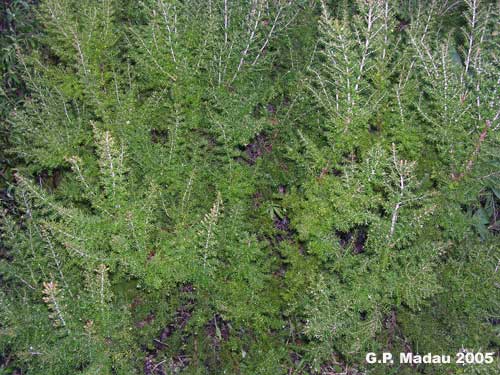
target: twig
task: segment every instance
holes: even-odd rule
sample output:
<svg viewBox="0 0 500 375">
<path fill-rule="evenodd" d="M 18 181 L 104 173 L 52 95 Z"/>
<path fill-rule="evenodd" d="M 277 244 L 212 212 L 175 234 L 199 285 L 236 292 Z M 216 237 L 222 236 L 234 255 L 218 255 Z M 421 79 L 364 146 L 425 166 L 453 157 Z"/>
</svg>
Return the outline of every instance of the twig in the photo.
<svg viewBox="0 0 500 375">
<path fill-rule="evenodd" d="M 250 30 L 250 34 L 249 39 L 245 48 L 242 53 L 242 56 L 238 65 L 237 70 L 234 75 L 231 81 L 233 83 L 236 78 L 238 73 L 241 69 L 243 65 L 245 59 L 247 55 L 251 45 L 253 41 L 254 40 L 261 14 L 261 9 L 262 8 L 258 7 L 257 15 L 255 18 L 255 22 L 253 28 Z M 255 8 L 251 10 L 251 14 L 255 13 Z M 256 8 L 257 7 L 258 2 L 254 3 Z"/>
<path fill-rule="evenodd" d="M 252 64 L 253 65 L 255 65 L 263 52 L 267 46 L 271 38 L 277 24 L 282 11 L 284 7 L 285 6 L 280 6 L 273 22 L 271 29 L 268 34 L 265 41 L 254 60 Z"/>
<path fill-rule="evenodd" d="M 486 124 L 483 130 L 480 135 L 475 148 L 471 156 L 466 164 L 465 171 L 459 174 L 452 173 L 452 179 L 455 181 L 459 181 L 473 168 L 475 159 L 480 152 L 481 146 L 484 142 L 487 136 L 488 132 L 492 125 L 492 121 L 486 119 Z M 495 117 L 495 120 L 499 115 L 498 113 Z"/>
</svg>

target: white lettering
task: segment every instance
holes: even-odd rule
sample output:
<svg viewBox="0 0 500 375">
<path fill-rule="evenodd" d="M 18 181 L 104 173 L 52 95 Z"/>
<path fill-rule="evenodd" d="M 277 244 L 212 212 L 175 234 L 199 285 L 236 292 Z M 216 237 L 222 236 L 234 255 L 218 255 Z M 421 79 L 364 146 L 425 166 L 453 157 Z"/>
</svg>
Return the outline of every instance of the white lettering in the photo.
<svg viewBox="0 0 500 375">
<path fill-rule="evenodd" d="M 413 354 L 411 353 L 400 353 L 400 362 L 401 364 L 405 363 L 412 364 L 413 362 Z"/>
<path fill-rule="evenodd" d="M 369 352 L 371 353 L 367 353 L 365 358 L 367 363 L 372 364 L 376 363 L 377 359 L 377 357 L 375 353 Z"/>
</svg>

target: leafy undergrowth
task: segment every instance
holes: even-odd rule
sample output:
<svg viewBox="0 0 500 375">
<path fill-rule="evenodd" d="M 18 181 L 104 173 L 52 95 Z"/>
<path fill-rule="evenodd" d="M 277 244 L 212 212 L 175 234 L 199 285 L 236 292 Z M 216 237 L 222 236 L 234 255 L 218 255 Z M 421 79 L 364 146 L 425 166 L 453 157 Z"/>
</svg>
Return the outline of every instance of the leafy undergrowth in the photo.
<svg viewBox="0 0 500 375">
<path fill-rule="evenodd" d="M 500 190 L 499 8 L 495 1 L 468 0 L 463 2 L 374 0 L 370 1 L 185 1 L 43 0 L 36 7 L 37 32 L 31 48 L 18 49 L 13 63 L 23 79 L 19 84 L 23 100 L 7 106 L 2 156 L 9 160 L 1 193 L 0 294 L 0 374 L 449 374 L 498 373 L 499 362 L 472 366 L 441 365 L 367 364 L 367 352 L 451 354 L 466 351 L 498 353 Z"/>
</svg>

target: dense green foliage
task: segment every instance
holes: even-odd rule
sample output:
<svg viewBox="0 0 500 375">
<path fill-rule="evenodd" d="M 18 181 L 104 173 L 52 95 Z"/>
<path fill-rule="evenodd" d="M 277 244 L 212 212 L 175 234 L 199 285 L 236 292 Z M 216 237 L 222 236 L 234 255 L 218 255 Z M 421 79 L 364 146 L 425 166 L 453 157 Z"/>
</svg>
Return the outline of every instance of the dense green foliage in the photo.
<svg viewBox="0 0 500 375">
<path fill-rule="evenodd" d="M 0 189 L 6 188 L 6 183 L 11 176 L 9 167 L 13 164 L 4 151 L 9 148 L 9 131 L 12 125 L 10 119 L 10 115 L 15 113 L 17 109 L 22 103 L 26 92 L 26 88 L 23 81 L 23 68 L 18 62 L 17 55 L 26 51 L 34 47 L 35 40 L 34 35 L 38 30 L 34 15 L 35 6 L 36 0 L 25 1 L 21 0 L 5 0 L 0 3 L 0 74 L 1 78 L 0 95 Z"/>
<path fill-rule="evenodd" d="M 0 374 L 390 374 L 499 373 L 498 360 L 488 365 L 370 365 L 364 360 L 367 351 L 451 354 L 461 350 L 487 352 L 499 351 L 500 270 L 500 37 L 499 8 L 495 2 L 468 0 L 463 2 L 374 0 L 368 1 L 198 0 L 41 0 L 35 20 L 41 31 L 29 41 L 34 48 L 12 55 L 15 72 L 23 71 L 20 86 L 27 95 L 19 107 L 5 112 L 8 128 L 4 153 L 13 162 L 11 182 L 2 192 L 0 272 Z"/>
</svg>

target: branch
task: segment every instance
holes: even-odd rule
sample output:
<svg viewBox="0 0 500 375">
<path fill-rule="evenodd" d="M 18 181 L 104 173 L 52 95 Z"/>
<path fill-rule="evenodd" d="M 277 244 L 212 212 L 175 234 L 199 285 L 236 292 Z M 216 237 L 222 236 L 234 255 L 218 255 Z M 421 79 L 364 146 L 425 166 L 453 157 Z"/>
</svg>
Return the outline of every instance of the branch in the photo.
<svg viewBox="0 0 500 375">
<path fill-rule="evenodd" d="M 393 162 L 395 170 L 396 170 L 399 176 L 399 200 L 394 207 L 391 222 L 391 226 L 389 236 L 390 239 L 393 236 L 395 229 L 399 212 L 399 210 L 403 203 L 403 199 L 405 192 L 406 187 L 405 172 L 405 167 L 407 166 L 407 162 L 403 160 L 398 160 L 397 158 L 395 145 L 393 142 L 392 144 Z"/>
<path fill-rule="evenodd" d="M 254 66 L 267 46 L 278 22 L 279 18 L 284 7 L 285 6 L 280 6 L 276 15 L 273 22 L 271 29 L 268 34 L 264 43 L 259 51 L 252 64 L 252 66 Z"/>
<path fill-rule="evenodd" d="M 258 24 L 260 20 L 261 12 L 261 8 L 259 7 L 257 12 L 257 16 L 255 18 L 255 22 L 253 28 L 249 30 L 249 35 L 250 33 L 249 39 L 245 48 L 242 53 L 242 56 L 238 65 L 237 70 L 234 75 L 231 81 L 233 83 L 236 78 L 238 73 L 241 69 L 243 65 L 245 59 L 247 55 L 251 45 L 255 37 L 256 32 L 258 27 Z M 250 14 L 251 15 L 255 13 L 255 8 L 253 8 Z"/>
<path fill-rule="evenodd" d="M 168 16 L 165 5 L 162 0 L 159 0 L 159 4 L 161 5 L 163 18 L 164 18 L 169 44 L 170 50 L 174 63 L 177 63 L 174 51 L 172 45 L 172 39 L 171 37 L 172 31 L 169 24 L 168 20 Z"/>
<path fill-rule="evenodd" d="M 477 156 L 480 152 L 481 146 L 484 142 L 487 136 L 488 132 L 492 125 L 492 120 L 486 120 L 486 124 L 483 130 L 480 135 L 475 148 L 471 156 L 466 164 L 465 171 L 459 174 L 452 173 L 452 180 L 457 181 L 461 180 L 474 166 L 474 161 Z M 494 121 L 500 116 L 500 110 L 493 120 Z"/>
<path fill-rule="evenodd" d="M 478 10 L 479 0 L 470 0 L 466 2 L 470 9 L 472 16 L 470 20 L 470 33 L 468 36 L 469 42 L 467 54 L 465 62 L 465 66 L 464 73 L 462 77 L 467 74 L 469 69 L 472 53 L 474 42 L 474 32 L 476 27 L 477 21 L 477 14 Z"/>
</svg>

